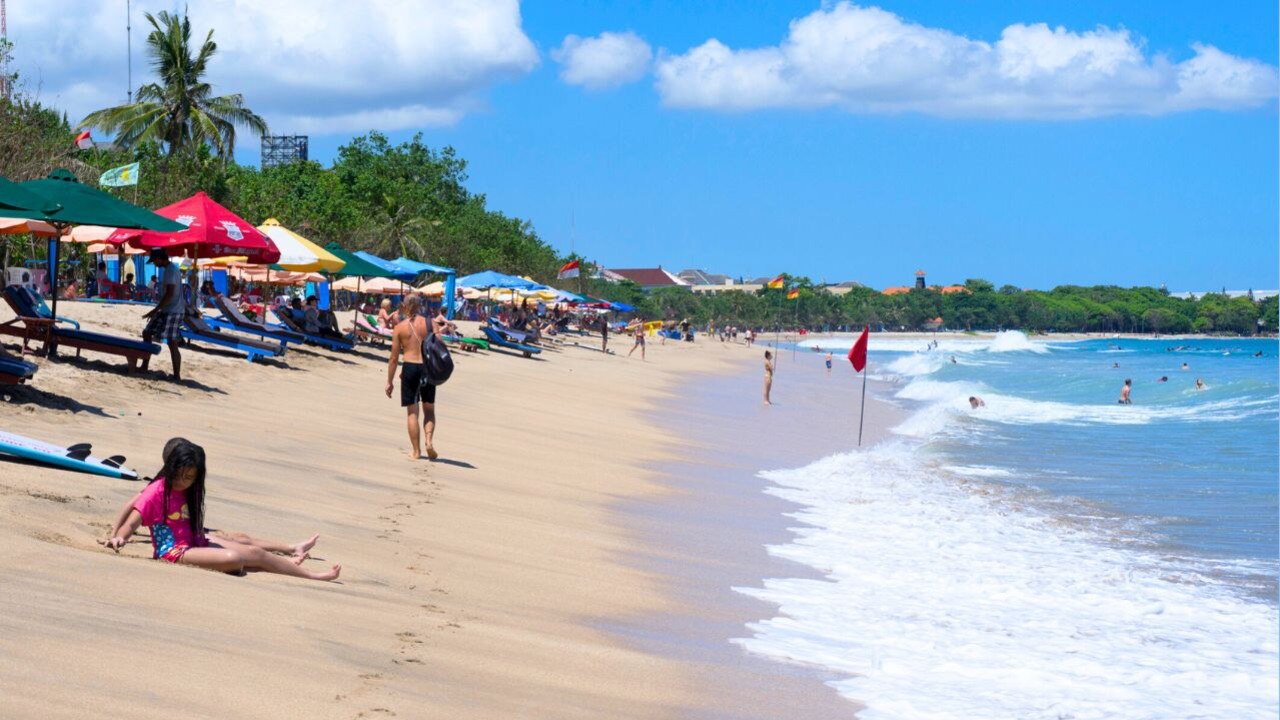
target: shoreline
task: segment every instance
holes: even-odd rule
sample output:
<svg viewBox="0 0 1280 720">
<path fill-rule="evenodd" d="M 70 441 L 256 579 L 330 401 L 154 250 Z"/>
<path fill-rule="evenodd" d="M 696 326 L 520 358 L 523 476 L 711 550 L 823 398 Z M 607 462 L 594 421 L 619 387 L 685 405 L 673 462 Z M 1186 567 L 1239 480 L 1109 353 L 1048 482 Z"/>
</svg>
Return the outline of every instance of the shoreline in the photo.
<svg viewBox="0 0 1280 720">
<path fill-rule="evenodd" d="M 689 665 L 716 699 L 715 708 L 688 717 L 742 720 L 795 716 L 818 719 L 854 718 L 862 706 L 841 696 L 828 683 L 840 676 L 812 665 L 783 662 L 748 652 L 735 641 L 751 634 L 746 624 L 777 616 L 779 606 L 750 597 L 737 589 L 760 587 L 766 578 L 823 578 L 815 569 L 772 555 L 767 547 L 793 541 L 795 521 L 789 515 L 800 507 L 765 492 L 770 483 L 758 476 L 761 471 L 783 467 L 802 467 L 830 454 L 851 451 L 856 446 L 856 411 L 833 385 L 856 386 L 848 369 L 837 366 L 829 377 L 818 359 L 799 353 L 794 363 L 784 352 L 777 369 L 773 407 L 765 408 L 759 402 L 758 358 L 743 359 L 731 372 L 688 376 L 681 383 L 679 407 L 648 412 L 649 420 L 679 429 L 681 457 L 652 464 L 672 494 L 626 499 L 618 508 L 643 551 L 632 551 L 630 560 L 643 570 L 661 575 L 663 591 L 679 599 L 680 611 L 647 615 L 604 626 L 638 647 L 675 658 Z M 868 398 L 865 449 L 885 439 L 903 414 L 874 393 Z M 756 442 L 757 432 L 770 439 L 769 443 Z"/>
</svg>

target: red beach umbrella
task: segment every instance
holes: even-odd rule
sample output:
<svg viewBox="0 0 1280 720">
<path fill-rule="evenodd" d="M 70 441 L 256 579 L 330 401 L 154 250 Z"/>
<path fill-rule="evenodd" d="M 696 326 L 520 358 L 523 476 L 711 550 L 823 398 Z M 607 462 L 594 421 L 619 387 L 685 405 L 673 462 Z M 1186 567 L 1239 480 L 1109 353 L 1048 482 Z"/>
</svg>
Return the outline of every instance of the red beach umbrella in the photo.
<svg viewBox="0 0 1280 720">
<path fill-rule="evenodd" d="M 214 201 L 201 191 L 191 197 L 159 209 L 154 212 L 186 226 L 186 230 L 170 233 L 121 229 L 113 232 L 105 241 L 117 245 L 126 241 L 132 246 L 145 249 L 164 249 L 172 255 L 186 253 L 189 257 L 199 258 L 243 256 L 249 264 L 271 264 L 279 260 L 280 252 L 269 238 L 250 223 Z"/>
</svg>

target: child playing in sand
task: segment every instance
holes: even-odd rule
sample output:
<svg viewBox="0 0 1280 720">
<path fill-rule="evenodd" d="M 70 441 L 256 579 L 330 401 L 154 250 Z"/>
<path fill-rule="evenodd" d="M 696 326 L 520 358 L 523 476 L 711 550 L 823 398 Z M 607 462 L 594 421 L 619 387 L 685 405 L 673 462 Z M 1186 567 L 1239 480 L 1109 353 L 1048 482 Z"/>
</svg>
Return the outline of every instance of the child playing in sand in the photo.
<svg viewBox="0 0 1280 720">
<path fill-rule="evenodd" d="M 152 482 L 130 503 L 127 513 L 103 545 L 118 552 L 141 524 L 150 528 L 154 558 L 225 572 L 239 572 L 243 570 L 258 570 L 318 580 L 335 580 L 342 567 L 336 564 L 329 571 L 317 572 L 304 569 L 300 564 L 317 537 L 293 546 L 261 541 L 241 535 L 248 543 L 237 542 L 228 538 L 238 535 L 216 536 L 217 542 L 210 541 L 203 528 L 205 464 L 204 449 L 191 442 L 176 438 L 168 444 L 163 467 Z M 294 553 L 294 558 L 289 558 L 274 554 L 271 549 Z"/>
</svg>

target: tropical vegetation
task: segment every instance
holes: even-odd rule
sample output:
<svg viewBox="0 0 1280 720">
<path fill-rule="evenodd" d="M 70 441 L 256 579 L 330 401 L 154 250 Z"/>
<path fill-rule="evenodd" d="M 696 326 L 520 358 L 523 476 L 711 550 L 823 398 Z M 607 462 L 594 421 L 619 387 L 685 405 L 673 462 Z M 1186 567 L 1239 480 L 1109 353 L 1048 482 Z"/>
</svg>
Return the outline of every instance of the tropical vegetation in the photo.
<svg viewBox="0 0 1280 720">
<path fill-rule="evenodd" d="M 206 146 L 224 160 L 233 157 L 238 127 L 260 135 L 268 132 L 265 120 L 245 106 L 243 96 L 239 94 L 215 96 L 205 76 L 217 49 L 211 29 L 198 50 L 192 54 L 190 18 L 162 11 L 155 15 L 144 13 L 152 29 L 146 37 L 145 50 L 159 81 L 145 84 L 137 89 L 135 102 L 99 110 L 89 114 L 79 123 L 80 127 L 100 128 L 115 135 L 114 145 L 127 150 L 148 142 L 161 143 L 169 156 Z"/>
</svg>

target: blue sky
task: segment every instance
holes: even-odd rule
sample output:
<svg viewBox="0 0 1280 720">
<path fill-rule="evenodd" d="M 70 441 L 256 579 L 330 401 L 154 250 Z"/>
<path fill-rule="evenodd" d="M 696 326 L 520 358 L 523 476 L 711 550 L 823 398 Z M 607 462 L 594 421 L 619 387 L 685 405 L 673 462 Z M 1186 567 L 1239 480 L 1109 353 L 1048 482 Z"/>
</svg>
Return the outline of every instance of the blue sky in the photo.
<svg viewBox="0 0 1280 720">
<path fill-rule="evenodd" d="M 860 22 L 886 17 L 831 4 L 703 2 L 537 2 L 519 7 L 517 29 L 533 47 L 519 54 L 509 39 L 498 44 L 503 53 L 447 120 L 405 124 L 387 134 L 402 140 L 420 128 L 431 145 L 453 145 L 470 162 L 471 189 L 487 194 L 491 207 L 531 220 L 544 240 L 615 267 L 662 265 L 673 270 L 691 266 L 748 277 L 787 271 L 829 281 L 857 280 L 875 287 L 908 283 L 919 266 L 937 283 L 976 277 L 1038 289 L 1063 284 L 1161 285 L 1177 290 L 1278 286 L 1277 115 L 1274 87 L 1221 90 L 1217 80 L 1189 95 L 1147 90 L 1162 68 L 1198 58 L 1194 43 L 1209 45 L 1273 79 L 1277 44 L 1275 3 L 953 2 L 883 2 L 892 29 L 924 32 L 949 54 L 947 73 L 989 53 L 966 42 L 997 43 L 1009 26 L 1063 26 L 1069 40 L 1107 41 L 1104 52 L 1137 52 L 1132 81 L 1090 86 L 1088 101 L 1059 96 L 1094 77 L 1058 74 L 1048 87 L 999 107 L 1004 89 L 960 68 L 937 85 L 978 84 L 956 97 L 937 99 L 927 74 L 894 66 L 904 79 L 868 91 L 864 77 L 824 95 L 825 79 L 791 56 L 792 70 L 812 77 L 755 93 L 771 80 L 758 75 L 742 86 L 723 85 L 735 76 L 694 70 L 695 49 L 715 37 L 734 64 L 755 57 L 739 50 L 779 46 L 793 21 L 812 19 L 816 35 L 796 46 L 824 53 L 823 35 L 841 13 Z M 617 86 L 593 90 L 563 80 L 564 58 L 554 52 L 570 33 L 583 37 L 628 31 L 649 45 L 658 61 Z M 361 120 L 331 129 L 303 116 L 296 123 L 312 133 L 312 158 L 327 162 Z M 1057 52 L 1034 33 L 1027 36 L 1038 63 Z M 277 132 L 296 129 L 270 117 Z M 674 74 L 655 79 L 666 61 Z M 1128 44 L 1111 42 L 1125 29 Z"/>
</svg>

